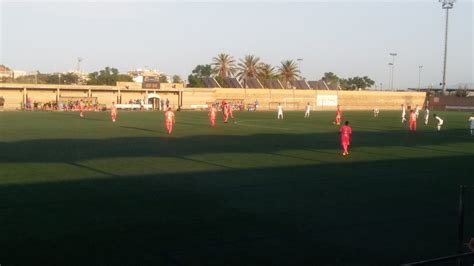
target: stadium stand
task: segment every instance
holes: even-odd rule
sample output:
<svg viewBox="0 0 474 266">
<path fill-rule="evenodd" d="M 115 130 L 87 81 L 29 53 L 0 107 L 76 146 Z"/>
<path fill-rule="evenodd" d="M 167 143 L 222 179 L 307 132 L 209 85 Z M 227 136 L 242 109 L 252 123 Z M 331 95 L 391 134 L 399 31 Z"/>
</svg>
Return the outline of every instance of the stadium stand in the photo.
<svg viewBox="0 0 474 266">
<path fill-rule="evenodd" d="M 230 88 L 243 88 L 243 87 L 240 83 L 236 78 L 230 78 L 228 77 L 223 79 L 225 85 Z"/>
<path fill-rule="evenodd" d="M 294 88 L 299 89 L 310 90 L 311 88 L 307 82 L 305 81 L 307 80 L 293 80 L 295 81 L 291 81 L 291 84 Z"/>
<path fill-rule="evenodd" d="M 245 85 L 246 83 L 246 88 L 256 88 L 260 89 L 264 88 L 260 81 L 256 78 L 246 78 L 245 80 L 244 78 Z"/>
<path fill-rule="evenodd" d="M 311 89 L 318 90 L 340 90 L 339 85 L 336 83 L 331 84 L 331 83 L 327 84 L 324 80 L 321 80 L 317 81 L 308 81 L 308 83 Z"/>
<path fill-rule="evenodd" d="M 202 78 L 202 80 L 204 84 L 207 88 L 221 88 L 221 86 L 219 84 L 214 78 L 210 77 L 206 77 Z"/>
<path fill-rule="evenodd" d="M 276 89 L 283 89 L 283 85 L 281 83 L 278 79 L 269 79 L 264 81 L 264 86 L 265 88 Z"/>
</svg>

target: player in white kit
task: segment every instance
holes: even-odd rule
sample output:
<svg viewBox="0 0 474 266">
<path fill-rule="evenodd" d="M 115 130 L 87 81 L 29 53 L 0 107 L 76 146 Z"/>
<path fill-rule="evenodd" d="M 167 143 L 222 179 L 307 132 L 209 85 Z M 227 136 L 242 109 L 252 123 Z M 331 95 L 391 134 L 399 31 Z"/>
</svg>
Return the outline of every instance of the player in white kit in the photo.
<svg viewBox="0 0 474 266">
<path fill-rule="evenodd" d="M 378 108 L 374 108 L 373 111 L 374 117 L 378 117 L 379 113 L 379 109 Z"/>
<path fill-rule="evenodd" d="M 471 136 L 474 136 L 474 113 L 472 113 L 468 120 L 470 123 L 470 132 Z"/>
<path fill-rule="evenodd" d="M 434 114 L 433 117 L 438 121 L 437 128 L 439 132 L 444 122 L 443 119 L 442 119 L 438 116 L 436 115 L 438 114 Z"/>
<path fill-rule="evenodd" d="M 279 103 L 277 108 L 278 112 L 277 119 L 283 119 L 283 105 L 282 107 L 280 103 Z"/>
<path fill-rule="evenodd" d="M 305 115 L 304 117 L 306 118 L 310 116 L 310 114 L 311 106 L 309 102 L 308 102 L 305 108 Z"/>
<path fill-rule="evenodd" d="M 425 111 L 425 123 L 424 121 L 426 127 L 427 124 L 428 126 L 429 118 L 429 112 L 430 112 L 428 108 L 426 108 Z"/>
<path fill-rule="evenodd" d="M 404 104 L 401 105 L 402 109 L 402 116 L 401 114 L 402 119 L 402 123 L 406 122 L 406 108 Z"/>
</svg>

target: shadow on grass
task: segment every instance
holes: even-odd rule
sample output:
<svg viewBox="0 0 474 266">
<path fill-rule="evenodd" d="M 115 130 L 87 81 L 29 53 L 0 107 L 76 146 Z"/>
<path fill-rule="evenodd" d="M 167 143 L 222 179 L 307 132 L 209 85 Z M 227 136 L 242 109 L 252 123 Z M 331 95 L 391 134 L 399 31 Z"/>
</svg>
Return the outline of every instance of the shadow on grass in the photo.
<svg viewBox="0 0 474 266">
<path fill-rule="evenodd" d="M 122 128 L 137 130 L 142 131 L 148 132 L 161 133 L 166 133 L 165 131 L 161 131 L 160 129 L 160 131 L 144 128 L 135 127 L 125 126 L 119 126 Z"/>
<path fill-rule="evenodd" d="M 254 153 L 277 153 L 283 150 L 294 150 L 298 149 L 315 150 L 340 149 L 338 132 L 330 133 L 296 134 L 259 134 L 243 136 L 207 135 L 184 137 L 168 136 L 157 134 L 157 137 L 132 137 L 101 139 L 59 139 L 29 140 L 13 142 L 0 142 L 0 162 L 70 162 L 100 158 L 131 157 L 159 156 L 180 157 L 205 153 L 242 153 L 250 155 Z M 387 146 L 406 147 L 425 150 L 428 155 L 430 151 L 444 151 L 420 146 L 449 144 L 466 142 L 465 138 L 460 138 L 467 133 L 463 130 L 446 130 L 441 133 L 431 132 L 419 132 L 415 134 L 399 130 L 397 131 L 371 132 L 354 132 L 351 143 L 353 147 L 378 147 L 382 148 Z M 451 150 L 447 153 L 470 155 L 469 150 Z M 152 130 L 133 127 L 125 127 L 130 129 L 155 132 Z"/>
<path fill-rule="evenodd" d="M 0 186 L 0 260 L 3 265 L 145 265 L 396 265 L 403 262 L 452 253 L 456 251 L 456 204 L 459 184 L 472 184 L 472 177 L 468 171 L 453 172 L 453 169 L 462 169 L 474 161 L 474 156 L 455 156 L 439 158 L 332 164 L 199 172 L 142 176 L 118 177 L 50 183 Z M 465 228 L 474 228 L 474 220 L 468 220 Z"/>
</svg>

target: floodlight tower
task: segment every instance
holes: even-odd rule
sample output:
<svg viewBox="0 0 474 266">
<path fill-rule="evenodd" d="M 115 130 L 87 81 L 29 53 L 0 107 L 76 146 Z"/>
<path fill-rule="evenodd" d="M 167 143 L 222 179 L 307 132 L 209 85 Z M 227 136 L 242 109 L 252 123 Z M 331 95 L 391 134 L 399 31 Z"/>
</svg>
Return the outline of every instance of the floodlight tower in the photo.
<svg viewBox="0 0 474 266">
<path fill-rule="evenodd" d="M 447 54 L 448 34 L 448 29 L 449 13 L 449 9 L 452 9 L 454 4 L 456 0 L 440 0 L 438 1 L 442 4 L 442 8 L 447 10 L 446 11 L 446 15 L 445 34 L 445 39 L 444 56 L 443 73 L 443 77 L 442 86 L 443 94 L 446 94 L 446 74 L 447 58 Z"/>
<path fill-rule="evenodd" d="M 301 71 L 301 63 L 303 60 L 303 58 L 297 58 L 298 66 L 298 70 L 301 72 L 299 73 L 303 73 Z"/>
<path fill-rule="evenodd" d="M 80 65 L 83 60 L 83 58 L 79 57 L 77 59 L 77 71 L 79 74 L 80 70 Z"/>
<path fill-rule="evenodd" d="M 421 65 L 419 65 L 419 76 L 418 85 L 418 89 L 420 89 L 421 83 L 421 74 L 423 66 Z"/>
<path fill-rule="evenodd" d="M 397 57 L 397 53 L 389 53 L 390 56 L 392 56 L 392 62 L 388 64 L 391 66 L 391 80 L 390 85 L 392 91 L 393 89 L 394 75 L 395 59 L 396 55 Z"/>
</svg>

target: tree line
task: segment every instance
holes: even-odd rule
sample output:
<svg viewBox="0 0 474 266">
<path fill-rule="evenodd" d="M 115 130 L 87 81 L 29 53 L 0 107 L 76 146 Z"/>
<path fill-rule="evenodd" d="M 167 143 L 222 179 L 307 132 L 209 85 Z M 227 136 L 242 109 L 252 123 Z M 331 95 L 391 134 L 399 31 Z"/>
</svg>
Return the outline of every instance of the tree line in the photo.
<svg viewBox="0 0 474 266">
<path fill-rule="evenodd" d="M 262 83 L 268 79 L 279 79 L 285 89 L 292 88 L 291 82 L 302 78 L 300 69 L 296 61 L 292 60 L 283 60 L 280 65 L 275 67 L 260 60 L 260 58 L 254 55 L 247 55 L 237 61 L 229 54 L 221 53 L 212 58 L 212 64 L 198 65 L 188 77 L 189 87 L 204 87 L 202 80 L 203 77 L 214 77 L 221 86 L 225 87 L 223 80 L 228 77 L 235 77 L 246 87 L 245 81 L 249 78 L 256 78 Z M 367 76 L 361 77 L 340 78 L 332 72 L 326 72 L 322 78 L 327 84 L 336 84 L 343 89 L 348 90 L 365 89 L 372 86 L 376 83 Z"/>
<path fill-rule="evenodd" d="M 302 78 L 297 62 L 293 60 L 284 60 L 276 67 L 262 61 L 256 55 L 247 55 L 243 58 L 237 61 L 229 54 L 221 53 L 212 58 L 212 64 L 198 65 L 188 77 L 188 87 L 204 87 L 202 77 L 214 77 L 221 86 L 225 87 L 224 79 L 228 77 L 236 77 L 246 87 L 246 79 L 251 78 L 258 78 L 262 84 L 265 80 L 272 79 L 279 79 L 285 89 L 292 88 L 291 82 Z M 102 70 L 93 72 L 88 74 L 86 78 L 80 76 L 76 73 L 72 72 L 66 73 L 55 73 L 45 74 L 38 72 L 12 79 L 3 77 L 1 82 L 6 82 L 42 84 L 71 84 L 104 85 L 114 86 L 119 82 L 131 82 L 134 80 L 129 75 L 119 73 L 118 69 L 111 67 L 106 67 Z M 341 78 L 331 72 L 326 72 L 322 78 L 328 85 L 336 85 L 346 90 L 367 89 L 376 83 L 367 76 L 359 77 Z M 177 75 L 173 75 L 170 81 L 165 74 L 159 76 L 159 82 L 165 82 L 182 83 L 181 77 Z"/>
<path fill-rule="evenodd" d="M 90 73 L 85 78 L 73 72 L 63 73 L 40 73 L 38 70 L 35 74 L 24 75 L 16 78 L 6 77 L 2 77 L 1 82 L 5 83 L 10 82 L 16 83 L 35 84 L 57 84 L 61 85 L 65 84 L 69 85 L 73 84 L 86 85 L 104 85 L 115 86 L 117 82 L 132 82 L 133 80 L 129 75 L 125 74 L 120 74 L 117 68 L 106 67 L 102 70 Z"/>
</svg>

